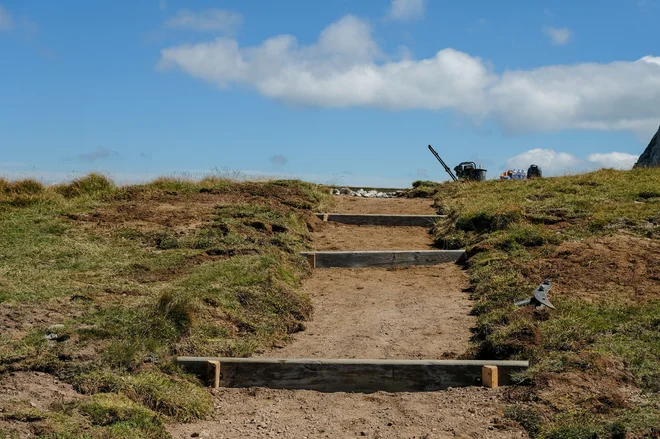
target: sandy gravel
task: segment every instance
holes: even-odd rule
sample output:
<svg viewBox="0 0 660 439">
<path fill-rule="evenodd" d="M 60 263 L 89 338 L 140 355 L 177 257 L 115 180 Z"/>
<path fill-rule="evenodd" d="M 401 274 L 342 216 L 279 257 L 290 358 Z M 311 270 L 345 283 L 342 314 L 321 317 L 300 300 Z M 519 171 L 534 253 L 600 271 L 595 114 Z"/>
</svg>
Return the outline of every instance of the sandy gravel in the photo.
<svg viewBox="0 0 660 439">
<path fill-rule="evenodd" d="M 427 359 L 454 358 L 467 349 L 470 335 L 470 327 L 474 326 L 475 318 L 469 315 L 471 304 L 463 290 L 467 285 L 467 277 L 460 267 L 454 264 L 444 264 L 439 266 L 392 269 L 378 268 L 346 269 L 317 269 L 303 286 L 312 299 L 314 314 L 305 331 L 294 334 L 291 343 L 282 348 L 266 352 L 264 356 L 275 357 L 374 358 Z"/>
<path fill-rule="evenodd" d="M 433 200 L 420 198 L 413 199 L 403 198 L 391 198 L 387 199 L 367 198 L 344 196 L 335 196 L 336 205 L 330 212 L 335 213 L 375 214 L 407 214 L 436 215 L 436 210 L 432 208 Z"/>
<path fill-rule="evenodd" d="M 501 391 L 473 387 L 452 389 L 440 392 L 391 394 L 382 392 L 370 394 L 330 393 L 261 389 L 221 389 L 213 391 L 215 398 L 215 411 L 211 420 L 185 425 L 173 425 L 168 428 L 174 438 L 298 438 L 351 438 L 358 437 L 381 438 L 437 438 L 492 439 L 527 438 L 526 434 L 518 427 L 503 419 L 502 412 Z"/>
<path fill-rule="evenodd" d="M 426 227 L 400 227 L 347 225 L 331 222 L 326 222 L 318 226 L 318 230 L 312 233 L 315 249 L 328 251 L 335 250 L 432 250 L 433 241 Z"/>
</svg>

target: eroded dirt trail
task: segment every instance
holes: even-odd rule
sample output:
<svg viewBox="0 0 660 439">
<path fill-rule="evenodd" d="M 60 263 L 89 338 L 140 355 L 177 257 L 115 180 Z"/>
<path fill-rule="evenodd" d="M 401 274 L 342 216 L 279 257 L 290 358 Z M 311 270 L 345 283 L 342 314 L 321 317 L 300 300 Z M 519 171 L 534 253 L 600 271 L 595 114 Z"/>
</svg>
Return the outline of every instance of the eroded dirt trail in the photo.
<svg viewBox="0 0 660 439">
<path fill-rule="evenodd" d="M 267 357 L 306 358 L 335 358 L 430 359 L 455 358 L 467 349 L 474 318 L 469 315 L 472 305 L 463 289 L 467 286 L 467 276 L 457 264 L 445 264 L 438 266 L 391 269 L 375 268 L 353 269 L 317 269 L 302 285 L 312 299 L 314 314 L 305 331 L 295 334 L 288 345 L 263 353 Z M 503 391 L 471 387 L 424 393 L 332 393 L 263 389 L 214 389 L 215 405 L 213 419 L 193 424 L 171 426 L 170 431 L 175 438 L 240 438 L 244 437 L 317 438 L 369 437 L 376 438 L 526 438 L 526 434 L 517 426 L 502 419 Z M 427 229 L 416 227 L 391 227 L 351 226 L 325 223 L 313 235 L 316 250 L 338 250 L 429 249 L 432 244 Z M 429 200 L 391 199 L 370 199 L 339 197 L 335 213 L 435 214 Z"/>
<path fill-rule="evenodd" d="M 356 226 L 327 222 L 319 226 L 317 231 L 312 233 L 315 250 L 324 251 L 355 250 L 359 251 L 370 250 L 432 250 L 433 243 L 427 228 L 419 227 Z"/>
<path fill-rule="evenodd" d="M 305 358 L 424 359 L 454 358 L 467 349 L 470 335 L 469 327 L 474 326 L 474 317 L 468 315 L 472 305 L 463 290 L 467 286 L 466 277 L 454 263 L 439 266 L 392 269 L 376 268 L 350 269 L 319 269 L 305 282 L 304 287 L 312 299 L 314 314 L 305 331 L 296 334 L 287 346 L 264 354 L 270 357 Z"/>
<path fill-rule="evenodd" d="M 422 215 L 434 215 L 438 212 L 432 207 L 432 200 L 419 198 L 415 199 L 405 198 L 367 198 L 344 196 L 337 196 L 335 205 L 331 213 L 373 214 L 399 214 Z"/>
<path fill-rule="evenodd" d="M 439 392 L 417 393 L 389 393 L 379 392 L 371 394 L 325 393 L 298 390 L 294 391 L 263 389 L 224 389 L 214 390 L 216 408 L 212 420 L 191 424 L 174 426 L 169 430 L 175 438 L 301 438 L 424 438 L 503 439 L 526 438 L 526 434 L 513 424 L 502 417 L 500 408 L 502 391 L 473 388 L 457 388 Z"/>
</svg>

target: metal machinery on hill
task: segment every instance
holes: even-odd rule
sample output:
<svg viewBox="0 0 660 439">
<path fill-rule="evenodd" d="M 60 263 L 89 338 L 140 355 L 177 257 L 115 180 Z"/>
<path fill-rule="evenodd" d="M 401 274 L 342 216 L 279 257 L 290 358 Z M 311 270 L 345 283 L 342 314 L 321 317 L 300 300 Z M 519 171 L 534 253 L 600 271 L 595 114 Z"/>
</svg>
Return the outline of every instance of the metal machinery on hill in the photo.
<svg viewBox="0 0 660 439">
<path fill-rule="evenodd" d="M 474 181 L 482 181 L 486 179 L 487 170 L 477 166 L 474 162 L 462 162 L 454 168 L 456 175 L 453 174 L 451 170 L 441 158 L 431 145 L 428 145 L 428 148 L 444 168 L 447 173 L 449 174 L 453 181 L 463 180 Z"/>
</svg>

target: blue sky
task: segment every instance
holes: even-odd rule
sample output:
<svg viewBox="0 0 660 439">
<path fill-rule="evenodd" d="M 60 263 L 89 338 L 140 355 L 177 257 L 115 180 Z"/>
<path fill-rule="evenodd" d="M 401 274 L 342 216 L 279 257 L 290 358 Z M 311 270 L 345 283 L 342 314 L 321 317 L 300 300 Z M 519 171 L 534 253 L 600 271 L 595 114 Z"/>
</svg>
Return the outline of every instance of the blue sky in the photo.
<svg viewBox="0 0 660 439">
<path fill-rule="evenodd" d="M 415 179 L 446 180 L 446 174 L 425 147 L 430 142 L 450 166 L 472 159 L 488 168 L 490 178 L 509 168 L 540 164 L 547 174 L 573 173 L 603 167 L 630 168 L 660 125 L 660 42 L 657 35 L 658 0 L 508 1 L 438 1 L 425 0 L 362 1 L 205 1 L 150 0 L 101 2 L 0 0 L 0 174 L 11 179 L 32 176 L 48 181 L 65 180 L 90 171 L 107 172 L 120 182 L 147 179 L 160 175 L 202 175 L 213 170 L 294 177 L 334 184 L 407 186 Z"/>
</svg>

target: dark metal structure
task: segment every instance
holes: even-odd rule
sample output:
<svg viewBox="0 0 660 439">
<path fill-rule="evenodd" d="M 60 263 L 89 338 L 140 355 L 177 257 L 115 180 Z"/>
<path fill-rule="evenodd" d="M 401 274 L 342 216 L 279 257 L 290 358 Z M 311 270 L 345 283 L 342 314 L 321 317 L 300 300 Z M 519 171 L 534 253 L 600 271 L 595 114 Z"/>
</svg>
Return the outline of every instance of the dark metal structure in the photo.
<svg viewBox="0 0 660 439">
<path fill-rule="evenodd" d="M 540 167 L 538 165 L 532 164 L 529 168 L 527 172 L 527 177 L 528 179 L 533 178 L 538 178 L 542 177 L 542 171 Z"/>
<path fill-rule="evenodd" d="M 514 305 L 517 306 L 534 305 L 534 306 L 542 308 L 545 306 L 555 310 L 555 306 L 549 301 L 548 293 L 551 288 L 551 283 L 550 279 L 545 279 L 537 288 L 533 293 L 533 297 L 519 301 L 515 302 Z"/>
<path fill-rule="evenodd" d="M 487 170 L 482 168 L 478 168 L 475 162 L 462 162 L 453 169 L 456 173 L 460 180 L 480 181 L 484 181 L 486 178 L 486 174 Z"/>
<path fill-rule="evenodd" d="M 441 158 L 431 145 L 428 145 L 429 150 L 431 151 L 436 158 L 441 164 L 444 168 L 447 173 L 449 174 L 453 181 L 458 181 L 458 180 L 451 170 Z"/>
</svg>

